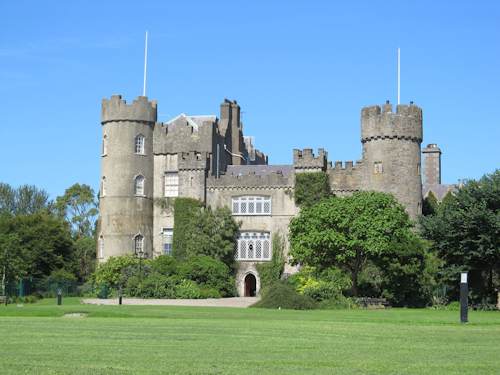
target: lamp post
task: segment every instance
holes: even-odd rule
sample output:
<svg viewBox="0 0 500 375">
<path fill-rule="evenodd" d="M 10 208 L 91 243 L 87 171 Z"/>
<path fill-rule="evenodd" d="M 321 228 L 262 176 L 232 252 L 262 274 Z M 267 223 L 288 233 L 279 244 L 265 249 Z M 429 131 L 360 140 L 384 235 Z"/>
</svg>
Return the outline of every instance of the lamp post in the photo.
<svg viewBox="0 0 500 375">
<path fill-rule="evenodd" d="M 137 254 L 139 258 L 139 270 L 140 276 L 139 274 L 140 279 L 140 283 L 142 287 L 142 281 L 143 277 L 142 272 L 142 261 L 144 254 L 144 252 L 142 248 L 138 251 L 138 253 Z"/>
<path fill-rule="evenodd" d="M 461 323 L 467 323 L 468 321 L 468 283 L 467 279 L 468 273 L 466 272 L 462 272 L 461 274 L 460 285 L 460 319 Z"/>
</svg>

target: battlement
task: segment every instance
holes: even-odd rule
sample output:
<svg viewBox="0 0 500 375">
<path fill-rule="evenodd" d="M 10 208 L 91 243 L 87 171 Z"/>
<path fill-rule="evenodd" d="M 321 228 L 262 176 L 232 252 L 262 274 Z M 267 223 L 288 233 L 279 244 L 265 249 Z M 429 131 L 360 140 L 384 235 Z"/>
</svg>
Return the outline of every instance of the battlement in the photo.
<svg viewBox="0 0 500 375">
<path fill-rule="evenodd" d="M 409 105 L 397 105 L 396 112 L 393 112 L 393 107 L 388 100 L 383 106 L 371 106 L 363 108 L 361 112 L 361 139 L 362 143 L 378 139 L 391 139 L 408 140 L 420 143 L 422 140 L 422 109 L 411 102 Z"/>
<path fill-rule="evenodd" d="M 149 101 L 147 97 L 143 96 L 139 96 L 130 105 L 123 99 L 121 95 L 114 95 L 109 99 L 102 99 L 101 122 L 103 124 L 113 121 L 130 121 L 151 123 L 155 123 L 157 119 L 157 101 Z"/>
<path fill-rule="evenodd" d="M 296 149 L 293 150 L 293 163 L 295 169 L 318 169 L 325 170 L 327 166 L 327 153 L 323 148 L 318 149 L 318 156 L 315 156 L 312 149 L 308 148 L 302 150 Z"/>
<path fill-rule="evenodd" d="M 429 144 L 424 148 L 422 149 L 422 153 L 437 153 L 441 154 L 441 150 L 438 146 L 437 144 Z"/>
<path fill-rule="evenodd" d="M 334 172 L 341 171 L 348 171 L 354 169 L 359 168 L 361 161 L 357 161 L 355 165 L 353 161 L 335 161 L 334 166 L 330 165 L 330 170 L 331 168 Z"/>
<path fill-rule="evenodd" d="M 179 153 L 178 164 L 178 170 L 206 170 L 208 166 L 208 152 L 201 152 L 191 151 L 189 152 L 183 152 Z"/>
<path fill-rule="evenodd" d="M 267 189 L 278 188 L 289 188 L 293 187 L 293 180 L 292 175 L 288 175 L 282 172 L 277 171 L 272 173 L 261 175 L 251 171 L 249 174 L 241 175 L 226 174 L 216 178 L 212 176 L 207 179 L 207 187 L 211 189 L 231 189 L 254 188 L 263 188 Z"/>
</svg>

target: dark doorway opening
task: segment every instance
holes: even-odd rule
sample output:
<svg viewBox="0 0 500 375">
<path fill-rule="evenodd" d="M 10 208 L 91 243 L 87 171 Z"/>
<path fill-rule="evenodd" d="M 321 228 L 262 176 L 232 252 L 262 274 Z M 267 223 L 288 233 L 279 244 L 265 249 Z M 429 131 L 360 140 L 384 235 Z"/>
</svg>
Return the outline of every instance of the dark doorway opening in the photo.
<svg viewBox="0 0 500 375">
<path fill-rule="evenodd" d="M 249 273 L 245 278 L 244 282 L 245 286 L 245 291 L 244 296 L 247 297 L 255 297 L 256 295 L 256 278 L 253 274 Z"/>
</svg>

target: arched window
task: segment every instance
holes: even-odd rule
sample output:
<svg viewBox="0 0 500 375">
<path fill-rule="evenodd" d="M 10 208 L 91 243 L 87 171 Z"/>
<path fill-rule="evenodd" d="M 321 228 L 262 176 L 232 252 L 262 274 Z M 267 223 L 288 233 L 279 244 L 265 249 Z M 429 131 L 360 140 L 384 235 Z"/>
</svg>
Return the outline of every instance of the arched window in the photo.
<svg viewBox="0 0 500 375">
<path fill-rule="evenodd" d="M 106 155 L 107 153 L 107 136 L 108 135 L 104 134 L 102 142 L 102 155 Z"/>
<path fill-rule="evenodd" d="M 102 235 L 101 234 L 99 238 L 98 249 L 98 257 L 100 258 L 104 258 L 104 240 Z"/>
<path fill-rule="evenodd" d="M 106 195 L 106 177 L 104 176 L 102 177 L 101 186 L 101 195 L 102 197 Z"/>
<path fill-rule="evenodd" d="M 140 234 L 139 234 L 134 237 L 134 251 L 136 256 L 138 256 L 142 257 L 144 254 L 144 247 L 143 249 L 144 237 Z"/>
<path fill-rule="evenodd" d="M 141 175 L 140 175 L 135 178 L 135 195 L 143 196 L 144 194 L 144 177 Z"/>
<path fill-rule="evenodd" d="M 145 154 L 145 137 L 142 135 L 140 134 L 136 136 L 135 141 L 135 153 L 138 154 Z"/>
</svg>

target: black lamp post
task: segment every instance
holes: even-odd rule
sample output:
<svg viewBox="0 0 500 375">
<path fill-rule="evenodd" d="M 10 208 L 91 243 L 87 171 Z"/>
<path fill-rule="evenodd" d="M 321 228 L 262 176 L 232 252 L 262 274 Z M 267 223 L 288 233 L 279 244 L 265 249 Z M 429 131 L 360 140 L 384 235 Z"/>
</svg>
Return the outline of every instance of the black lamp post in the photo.
<svg viewBox="0 0 500 375">
<path fill-rule="evenodd" d="M 461 323 L 467 323 L 468 321 L 468 285 L 467 276 L 468 276 L 467 272 L 462 272 L 461 274 L 460 287 L 460 319 Z"/>
</svg>

